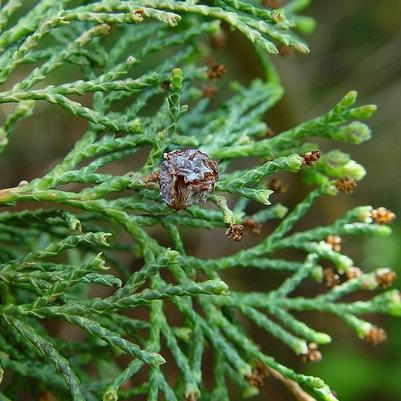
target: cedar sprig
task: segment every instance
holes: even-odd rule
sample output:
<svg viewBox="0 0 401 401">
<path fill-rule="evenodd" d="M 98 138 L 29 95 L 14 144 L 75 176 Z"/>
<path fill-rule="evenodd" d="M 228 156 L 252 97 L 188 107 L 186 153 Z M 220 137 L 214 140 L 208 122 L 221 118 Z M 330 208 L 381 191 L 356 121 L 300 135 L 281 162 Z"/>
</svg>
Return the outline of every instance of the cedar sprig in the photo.
<svg viewBox="0 0 401 401">
<path fill-rule="evenodd" d="M 276 54 L 283 45 L 304 53 L 309 51 L 297 34 L 311 31 L 314 21 L 298 13 L 308 2 L 265 2 L 266 7 L 244 0 L 221 0 L 202 2 L 165 0 L 80 2 L 41 0 L 29 9 L 21 0 L 9 0 L 0 11 L 0 103 L 12 103 L 0 128 L 0 148 L 4 152 L 19 121 L 34 114 L 37 101 L 52 103 L 87 122 L 87 130 L 60 162 L 41 177 L 0 190 L 0 206 L 18 206 L 18 210 L 2 210 L 0 214 L 0 346 L 0 373 L 11 374 L 0 395 L 2 399 L 17 399 L 19 391 L 32 393 L 32 379 L 36 384 L 33 391 L 39 398 L 52 394 L 59 399 L 116 401 L 145 394 L 150 401 L 162 396 L 167 400 L 229 399 L 228 380 L 246 395 L 257 394 L 267 374 L 284 383 L 299 399 L 337 400 L 323 380 L 298 373 L 278 362 L 252 340 L 238 317 L 243 315 L 267 333 L 279 339 L 305 362 L 319 360 L 332 337 L 311 327 L 293 315 L 305 311 L 329 313 L 344 321 L 362 339 L 376 345 L 385 339 L 384 331 L 361 317 L 369 312 L 401 316 L 400 292 L 389 288 L 396 276 L 388 267 L 363 273 L 337 243 L 351 235 L 388 235 L 394 214 L 385 208 L 357 207 L 330 224 L 297 232 L 294 227 L 322 197 L 338 196 L 340 182 L 362 180 L 366 169 L 340 150 L 321 151 L 312 138 L 358 144 L 370 138 L 370 129 L 364 122 L 375 110 L 375 105 L 355 106 L 357 94 L 351 90 L 328 113 L 268 138 L 264 114 L 278 102 L 284 91 L 267 54 Z M 229 25 L 249 39 L 261 62 L 265 78 L 253 80 L 249 87 L 233 81 L 230 96 L 215 107 L 202 89 L 210 77 L 210 70 L 202 61 L 207 36 L 221 35 L 221 22 Z M 158 175 L 164 152 L 195 147 L 218 163 L 219 178 L 206 204 L 193 204 L 179 212 L 168 207 L 159 196 Z M 200 259 L 188 254 L 182 228 L 225 229 L 228 237 L 237 241 L 248 235 L 249 222 L 259 233 L 257 244 L 215 259 Z M 268 292 L 244 292 L 239 288 L 230 288 L 220 279 L 221 271 L 236 268 L 286 271 L 282 284 Z M 306 183 L 314 186 L 292 210 L 276 202 L 271 183 L 277 173 L 301 173 Z M 323 284 L 318 296 L 291 295 L 308 280 L 322 282 L 326 264 L 338 279 L 328 290 Z M 118 175 L 107 172 L 103 167 L 147 149 L 149 153 L 143 165 Z M 47 331 L 44 320 L 71 325 L 82 332 L 79 342 L 71 342 Z M 205 348 L 210 348 L 213 355 L 214 383 L 210 391 L 203 385 Z M 69 82 L 53 81 L 53 73 L 66 64 L 79 66 L 81 73 Z M 384 290 L 362 301 L 343 301 L 343 297 L 360 290 Z M 165 231 L 171 242 L 170 248 L 160 244 L 150 228 L 156 226 Z M 235 169 L 233 161 L 246 157 L 258 157 L 258 161 L 243 170 Z M 182 316 L 180 326 L 170 325 L 168 303 Z M 26 76 L 13 84 L 12 73 L 21 65 L 27 65 Z M 283 258 L 283 250 L 296 249 L 305 255 L 296 260 Z M 179 379 L 173 382 L 160 365 L 179 370 Z M 131 379 L 148 364 L 143 384 Z M 131 311 L 147 310 L 147 317 L 132 318 Z M 248 204 L 257 202 L 260 211 L 249 213 Z M 152 69 L 147 62 L 157 55 L 160 63 Z M 37 209 L 20 210 L 29 201 L 38 205 Z M 92 296 L 94 285 L 108 288 Z M 264 236 L 266 221 L 276 225 Z M 158 104 L 151 117 L 148 110 L 151 104 Z M 120 362 L 122 353 L 129 358 L 127 365 Z M 91 95 L 89 105 L 79 100 Z M 139 265 L 132 271 L 132 258 Z M 220 229 L 222 241 L 229 241 Z"/>
</svg>

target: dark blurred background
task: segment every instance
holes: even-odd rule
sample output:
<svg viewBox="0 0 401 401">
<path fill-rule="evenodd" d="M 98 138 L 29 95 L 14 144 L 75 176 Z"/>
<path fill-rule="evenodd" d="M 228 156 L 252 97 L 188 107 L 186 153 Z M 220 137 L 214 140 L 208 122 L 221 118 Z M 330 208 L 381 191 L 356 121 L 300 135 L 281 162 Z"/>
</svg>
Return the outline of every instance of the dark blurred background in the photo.
<svg viewBox="0 0 401 401">
<path fill-rule="evenodd" d="M 316 0 L 305 13 L 315 18 L 318 24 L 315 31 L 307 40 L 312 54 L 274 57 L 285 91 L 285 96 L 266 118 L 276 133 L 328 111 L 348 90 L 354 89 L 359 92 L 359 104 L 378 104 L 378 110 L 370 121 L 374 138 L 360 146 L 342 145 L 341 149 L 352 154 L 354 159 L 366 167 L 368 174 L 351 196 L 341 195 L 334 200 L 325 198 L 308 217 L 305 226 L 326 224 L 356 205 L 386 206 L 401 216 L 401 0 Z M 376 348 L 358 340 L 350 329 L 337 320 L 328 316 L 305 316 L 314 328 L 329 332 L 333 337 L 333 343 L 322 348 L 323 359 L 319 364 L 305 365 L 281 344 L 252 327 L 248 329 L 266 351 L 297 370 L 319 376 L 326 380 L 342 401 L 401 401 L 401 319 L 372 316 L 371 321 L 387 330 L 389 340 Z M 0 188 L 16 185 L 22 179 L 28 180 L 41 175 L 60 159 L 85 129 L 84 121 L 70 116 L 58 107 L 40 103 L 34 116 L 26 119 L 18 125 L 8 148 L 0 160 Z M 401 226 L 397 221 L 393 224 L 394 234 L 391 238 L 347 239 L 344 245 L 346 250 L 364 271 L 390 265 L 401 276 Z M 228 81 L 233 78 L 247 81 L 261 72 L 248 44 L 237 33 L 229 33 L 224 50 L 212 58 L 227 65 L 228 75 L 219 85 L 220 92 L 225 96 Z M 187 232 L 186 245 L 191 253 L 201 257 L 209 257 L 232 253 L 236 248 L 228 241 L 224 241 L 212 255 L 211 251 L 222 237 L 219 231 L 216 236 L 192 230 Z M 270 273 L 238 271 L 224 278 L 236 288 L 266 290 L 274 286 L 283 276 Z M 293 206 L 307 191 L 296 176 L 284 178 L 291 185 L 285 195 L 272 199 Z M 290 401 L 292 397 L 276 382 L 268 380 L 258 400 Z M 62 79 L 67 81 L 77 73 L 67 69 Z M 1 121 L 9 109 L 3 105 L 0 110 Z M 258 239 L 249 238 L 240 246 L 245 246 Z M 14 75 L 24 74 L 24 66 Z M 397 280 L 396 286 L 401 287 L 401 280 Z M 323 150 L 328 149 L 327 144 L 322 144 Z"/>
<path fill-rule="evenodd" d="M 401 214 L 401 2 L 397 0 L 342 0 L 336 1 L 321 0 L 313 2 L 306 14 L 313 16 L 317 22 L 316 30 L 307 40 L 311 50 L 310 55 L 275 59 L 286 93 L 283 100 L 271 116 L 274 129 L 282 130 L 326 111 L 349 90 L 354 89 L 359 92 L 359 104 L 377 104 L 378 110 L 369 122 L 373 133 L 372 139 L 358 146 L 341 146 L 342 150 L 351 153 L 354 159 L 366 167 L 368 174 L 351 196 L 342 195 L 333 201 L 326 200 L 319 204 L 319 210 L 314 215 L 316 223 L 336 217 L 350 207 L 358 205 L 386 206 L 392 209 L 397 215 Z M 322 348 L 323 360 L 319 363 L 305 367 L 307 372 L 324 378 L 336 392 L 341 401 L 400 401 L 401 395 L 401 321 L 393 318 L 374 317 L 373 322 L 387 330 L 389 340 L 376 348 L 357 339 L 353 332 L 335 319 L 319 322 L 313 317 L 314 324 L 333 333 L 333 343 Z M 346 240 L 345 248 L 364 271 L 383 266 L 391 266 L 401 278 L 401 228 L 399 218 L 393 225 L 393 237 Z M 273 394 L 271 400 L 291 400 L 290 396 Z M 399 287 L 401 283 L 399 278 L 395 285 Z M 261 396 L 261 400 L 270 398 Z"/>
</svg>

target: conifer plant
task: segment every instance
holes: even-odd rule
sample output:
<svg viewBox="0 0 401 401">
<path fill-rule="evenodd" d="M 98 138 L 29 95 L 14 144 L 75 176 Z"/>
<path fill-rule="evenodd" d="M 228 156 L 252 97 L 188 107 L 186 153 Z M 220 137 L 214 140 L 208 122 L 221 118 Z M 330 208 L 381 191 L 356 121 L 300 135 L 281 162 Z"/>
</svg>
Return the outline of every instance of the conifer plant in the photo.
<svg viewBox="0 0 401 401">
<path fill-rule="evenodd" d="M 306 361 L 320 360 L 322 347 L 332 340 L 328 333 L 319 332 L 299 319 L 298 312 L 333 314 L 363 339 L 376 345 L 386 337 L 384 331 L 363 318 L 366 313 L 401 315 L 400 292 L 389 289 L 395 274 L 386 267 L 368 273 L 341 250 L 341 237 L 352 235 L 389 235 L 393 213 L 383 207 L 357 206 L 331 224 L 300 231 L 292 229 L 319 199 L 351 191 L 365 174 L 364 168 L 339 149 L 319 149 L 314 138 L 357 144 L 370 138 L 370 130 L 364 122 L 377 109 L 372 105 L 355 106 L 357 94 L 351 90 L 325 114 L 273 136 L 265 120 L 266 112 L 277 103 L 284 92 L 270 58 L 281 51 L 309 52 L 300 36 L 312 30 L 314 21 L 298 13 L 309 3 L 305 0 L 279 2 L 252 0 L 102 0 L 98 1 L 46 0 L 7 0 L 0 8 L 0 105 L 4 117 L 0 130 L 0 148 L 4 155 L 17 122 L 27 117 L 34 119 L 38 101 L 50 103 L 87 123 L 87 128 L 64 158 L 41 176 L 0 190 L 0 342 L 1 400 L 46 399 L 84 401 L 149 400 L 224 401 L 240 394 L 245 398 L 263 391 L 263 379 L 269 375 L 283 383 L 296 400 L 336 401 L 336 396 L 322 380 L 293 370 L 271 356 L 272 349 L 260 346 L 247 333 L 250 321 Z M 221 44 L 228 29 L 237 30 L 256 54 L 264 73 L 247 85 L 232 81 L 226 101 L 211 103 L 217 80 L 226 71 L 222 65 L 204 62 Z M 198 258 L 187 252 L 185 234 L 207 228 L 219 241 L 239 241 L 251 231 L 259 234 L 254 245 L 247 247 L 235 242 L 236 252 L 215 258 Z M 228 286 L 221 278 L 222 271 L 228 282 L 231 268 L 256 269 L 284 271 L 285 279 L 272 291 L 242 292 L 237 283 Z M 299 173 L 309 194 L 290 210 L 269 196 L 283 188 L 274 175 L 279 172 Z M 319 294 L 294 296 L 293 292 L 306 281 L 318 282 Z M 76 80 L 64 82 L 56 72 L 67 65 L 80 73 Z M 360 290 L 373 290 L 374 294 L 361 300 L 346 296 Z M 131 155 L 146 155 L 144 163 L 133 171 Z M 108 166 L 129 159 L 121 175 Z M 57 324 L 75 333 L 74 338 L 51 329 Z M 240 170 L 236 160 L 249 158 L 248 169 Z M 161 230 L 171 239 L 166 247 L 158 239 Z"/>
</svg>

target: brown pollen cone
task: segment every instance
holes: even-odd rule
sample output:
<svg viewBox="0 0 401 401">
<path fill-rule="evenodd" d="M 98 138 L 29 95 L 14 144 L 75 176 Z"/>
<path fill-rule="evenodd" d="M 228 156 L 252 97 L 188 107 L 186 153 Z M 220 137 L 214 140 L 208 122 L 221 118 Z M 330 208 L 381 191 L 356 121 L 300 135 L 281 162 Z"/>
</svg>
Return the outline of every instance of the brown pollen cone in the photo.
<svg viewBox="0 0 401 401">
<path fill-rule="evenodd" d="M 239 242 L 243 239 L 242 238 L 244 231 L 244 226 L 239 224 L 233 224 L 226 230 L 225 235 L 226 235 L 231 239 L 237 242 Z"/>
<path fill-rule="evenodd" d="M 392 284 L 396 279 L 396 273 L 390 269 L 388 268 L 379 268 L 375 273 L 375 278 L 379 286 L 383 288 L 387 288 L 391 286 Z"/>
<path fill-rule="evenodd" d="M 340 191 L 348 194 L 353 192 L 357 185 L 357 183 L 354 179 L 345 177 L 346 178 L 341 178 L 336 181 L 335 184 L 336 188 Z"/>
<path fill-rule="evenodd" d="M 362 274 L 362 272 L 360 268 L 358 267 L 351 267 L 347 269 L 344 274 L 345 274 L 346 279 L 349 280 L 354 279 L 361 276 Z"/>
<path fill-rule="evenodd" d="M 324 282 L 327 287 L 332 288 L 336 286 L 340 283 L 340 278 L 338 274 L 334 272 L 335 271 L 331 268 L 326 268 L 324 269 L 323 270 L 323 278 Z"/>
<path fill-rule="evenodd" d="M 322 358 L 321 352 L 318 349 L 318 348 L 317 344 L 312 342 L 308 344 L 308 351 L 306 354 L 302 355 L 302 358 L 304 362 L 317 362 L 321 360 Z"/>
<path fill-rule="evenodd" d="M 207 72 L 207 77 L 209 80 L 222 78 L 226 72 L 226 68 L 222 65 L 216 63 L 212 65 Z"/>
<path fill-rule="evenodd" d="M 319 150 L 314 150 L 306 152 L 303 156 L 302 165 L 305 166 L 311 166 L 313 165 L 319 160 L 320 156 L 321 155 Z"/>
<path fill-rule="evenodd" d="M 253 368 L 251 373 L 245 376 L 245 378 L 251 386 L 258 388 L 261 388 L 263 385 L 265 377 L 266 379 L 269 375 L 269 371 L 267 367 L 261 361 L 257 360 L 254 364 Z"/>
<path fill-rule="evenodd" d="M 341 241 L 342 243 L 341 237 L 340 237 L 336 235 L 328 235 L 325 241 L 328 245 L 330 245 L 333 250 L 337 252 L 340 252 L 341 250 Z"/>
<path fill-rule="evenodd" d="M 381 343 L 386 340 L 387 337 L 385 332 L 384 329 L 373 326 L 366 334 L 364 338 L 368 343 L 375 345 L 377 345 Z"/>
<path fill-rule="evenodd" d="M 387 209 L 383 207 L 378 208 L 371 211 L 371 216 L 374 223 L 379 224 L 388 224 L 392 222 L 395 218 L 395 214 L 390 210 Z"/>
</svg>

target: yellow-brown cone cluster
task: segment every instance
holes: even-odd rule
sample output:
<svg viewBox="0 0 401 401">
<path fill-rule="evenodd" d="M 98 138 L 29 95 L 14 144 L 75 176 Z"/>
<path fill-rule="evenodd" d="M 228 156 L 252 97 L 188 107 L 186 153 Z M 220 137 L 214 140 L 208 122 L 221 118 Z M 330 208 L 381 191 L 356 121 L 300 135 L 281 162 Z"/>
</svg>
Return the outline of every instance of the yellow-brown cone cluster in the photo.
<svg viewBox="0 0 401 401">
<path fill-rule="evenodd" d="M 210 80 L 222 78 L 226 72 L 226 68 L 222 65 L 218 64 L 213 64 L 209 69 L 207 72 L 207 78 Z"/>
<path fill-rule="evenodd" d="M 239 224 L 233 224 L 226 230 L 225 234 L 231 239 L 237 242 L 241 241 L 244 231 L 244 226 Z"/>
<path fill-rule="evenodd" d="M 302 358 L 304 362 L 317 362 L 321 360 L 322 358 L 321 352 L 318 349 L 318 348 L 317 344 L 312 342 L 308 344 L 308 351 L 307 353 L 302 355 Z"/>
<path fill-rule="evenodd" d="M 331 268 L 326 268 L 324 269 L 323 270 L 323 279 L 324 283 L 327 287 L 332 288 L 336 286 L 340 283 L 340 278 L 338 274 Z"/>
<path fill-rule="evenodd" d="M 360 268 L 358 267 L 351 267 L 347 269 L 344 274 L 345 274 L 346 279 L 349 280 L 354 279 L 361 276 L 362 274 L 362 272 Z"/>
<path fill-rule="evenodd" d="M 339 178 L 335 183 L 336 188 L 340 191 L 348 194 L 354 192 L 352 191 L 356 188 L 357 184 L 356 180 L 355 180 L 351 178 Z"/>
<path fill-rule="evenodd" d="M 261 388 L 263 385 L 265 377 L 266 379 L 269 375 L 269 372 L 267 367 L 260 361 L 256 361 L 253 368 L 252 367 L 252 372 L 249 374 L 245 375 L 245 378 L 251 386 L 258 388 Z"/>
<path fill-rule="evenodd" d="M 380 268 L 382 269 L 378 269 L 375 273 L 375 278 L 379 286 L 383 288 L 387 288 L 390 287 L 395 280 L 396 278 L 396 273 L 390 269 L 388 268 Z"/>
<path fill-rule="evenodd" d="M 341 237 L 340 237 L 336 235 L 328 235 L 325 241 L 328 245 L 330 245 L 333 250 L 337 252 L 340 252 L 341 250 L 341 241 L 342 243 Z"/>
<path fill-rule="evenodd" d="M 378 207 L 380 208 L 374 209 L 371 212 L 371 217 L 374 223 L 379 224 L 388 224 L 392 222 L 395 218 L 395 214 L 391 211 L 383 207 Z"/>
<path fill-rule="evenodd" d="M 305 153 L 303 157 L 302 164 L 305 166 L 311 166 L 313 165 L 319 160 L 320 156 L 320 151 L 318 150 L 313 150 Z"/>
<path fill-rule="evenodd" d="M 386 337 L 386 332 L 381 328 L 374 326 L 366 333 L 366 334 L 364 338 L 368 343 L 375 345 L 377 345 L 381 343 L 386 340 L 387 336 Z"/>
</svg>

